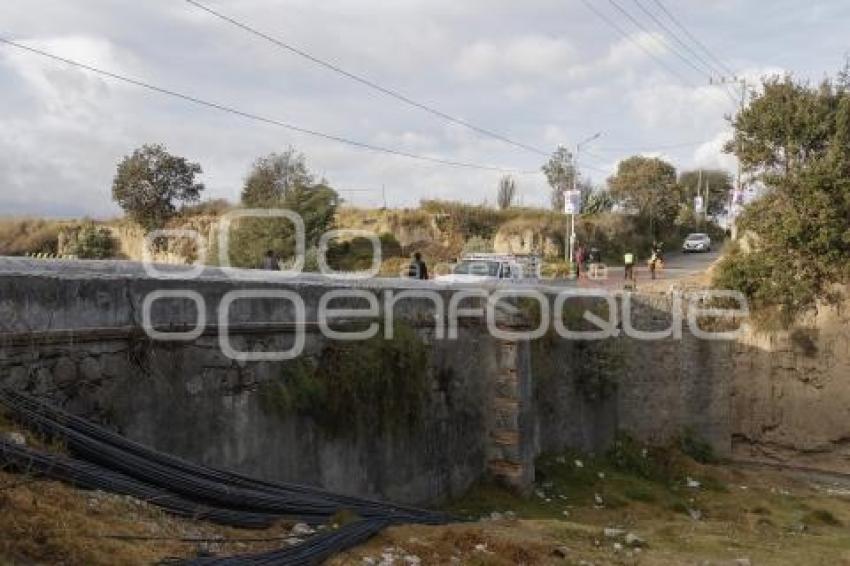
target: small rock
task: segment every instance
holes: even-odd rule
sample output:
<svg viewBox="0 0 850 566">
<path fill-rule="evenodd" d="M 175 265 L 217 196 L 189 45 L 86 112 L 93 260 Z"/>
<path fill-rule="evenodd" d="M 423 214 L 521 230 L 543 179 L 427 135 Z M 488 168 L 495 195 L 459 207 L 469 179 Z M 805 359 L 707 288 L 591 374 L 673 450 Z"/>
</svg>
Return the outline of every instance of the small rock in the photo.
<svg viewBox="0 0 850 566">
<path fill-rule="evenodd" d="M 605 473 L 603 472 L 598 472 L 598 478 L 604 480 L 605 478 Z"/>
<path fill-rule="evenodd" d="M 369 566 L 373 566 L 377 564 L 377 561 L 372 557 L 365 557 L 361 560 L 363 564 Z"/>
<path fill-rule="evenodd" d="M 487 549 L 487 544 L 477 544 L 473 549 L 477 552 L 487 553 L 491 552 Z"/>
<path fill-rule="evenodd" d="M 0 433 L 0 440 L 17 446 L 26 446 L 27 443 L 24 435 L 18 432 L 11 431 L 9 432 Z"/>
<path fill-rule="evenodd" d="M 618 553 L 622 551 L 623 550 L 623 546 L 621 543 L 617 542 L 616 541 L 613 545 L 613 549 L 615 553 Z"/>
<path fill-rule="evenodd" d="M 624 541 L 627 546 L 634 548 L 646 546 L 646 541 L 634 533 L 630 532 L 626 534 Z"/>
<path fill-rule="evenodd" d="M 504 518 L 503 514 L 495 511 L 490 513 L 490 520 L 495 521 L 500 521 L 504 519 Z"/>
<path fill-rule="evenodd" d="M 297 545 L 303 542 L 301 538 L 295 537 L 289 536 L 291 537 L 286 538 L 284 542 L 288 545 L 291 546 Z"/>
<path fill-rule="evenodd" d="M 570 551 L 567 547 L 563 546 L 559 546 L 552 551 L 552 555 L 559 558 L 565 559 L 570 555 Z"/>
<path fill-rule="evenodd" d="M 627 533 L 622 529 L 616 528 L 606 528 L 602 531 L 605 538 L 620 538 Z"/>
<path fill-rule="evenodd" d="M 404 558 L 404 563 L 412 566 L 416 566 L 420 564 L 421 560 L 418 556 L 414 555 L 406 555 Z"/>
<path fill-rule="evenodd" d="M 735 566 L 751 566 L 751 560 L 748 558 L 739 558 L 734 561 Z"/>
<path fill-rule="evenodd" d="M 696 489 L 700 488 L 701 484 L 700 482 L 690 477 L 686 477 L 686 485 L 687 487 L 692 489 Z"/>
<path fill-rule="evenodd" d="M 516 520 L 516 514 L 512 511 L 505 511 L 504 515 L 506 519 L 511 521 Z"/>
<path fill-rule="evenodd" d="M 578 459 L 574 461 L 574 463 L 576 468 L 583 468 L 584 466 L 584 464 L 582 460 L 578 460 Z"/>
<path fill-rule="evenodd" d="M 594 494 L 594 500 L 596 504 L 596 505 L 600 505 L 600 506 L 604 504 L 604 501 L 600 494 Z"/>
<path fill-rule="evenodd" d="M 297 536 L 305 536 L 313 534 L 315 530 L 305 523 L 298 523 L 291 529 L 291 534 Z"/>
<path fill-rule="evenodd" d="M 564 510 L 563 509 L 562 514 L 565 517 L 569 517 L 570 515 L 569 511 L 568 510 Z"/>
<path fill-rule="evenodd" d="M 691 518 L 695 521 L 697 521 L 701 520 L 702 516 L 702 512 L 700 510 L 696 509 L 688 508 L 688 513 Z"/>
</svg>

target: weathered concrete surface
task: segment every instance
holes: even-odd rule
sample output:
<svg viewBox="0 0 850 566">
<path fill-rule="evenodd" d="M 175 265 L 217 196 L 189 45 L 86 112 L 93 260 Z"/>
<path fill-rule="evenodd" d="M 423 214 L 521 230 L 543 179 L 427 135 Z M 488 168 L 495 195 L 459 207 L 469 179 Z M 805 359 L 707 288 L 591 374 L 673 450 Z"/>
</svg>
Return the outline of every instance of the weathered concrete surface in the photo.
<svg viewBox="0 0 850 566">
<path fill-rule="evenodd" d="M 846 473 L 850 471 L 850 321 L 848 303 L 836 306 L 822 306 L 815 317 L 804 321 L 804 325 L 787 332 L 749 333 L 735 345 L 734 354 L 735 371 L 731 394 L 733 433 L 733 454 L 740 459 L 785 463 Z"/>
<path fill-rule="evenodd" d="M 142 442 L 191 459 L 272 479 L 315 483 L 343 492 L 380 496 L 403 501 L 432 501 L 458 494 L 487 474 L 522 488 L 533 478 L 533 460 L 539 453 L 572 447 L 596 451 L 606 448 L 619 428 L 646 440 L 665 442 L 690 427 L 723 454 L 730 453 L 732 430 L 729 387 L 731 355 L 729 343 L 702 343 L 686 332 L 681 340 L 666 339 L 648 343 L 622 338 L 590 343 L 546 337 L 532 342 L 496 339 L 475 319 L 461 326 L 457 341 L 438 339 L 436 328 L 442 320 L 429 300 L 407 298 L 396 305 L 396 318 L 412 326 L 427 349 L 428 392 L 417 428 L 376 431 L 363 424 L 341 435 L 327 432 L 308 415 L 275 413 L 262 403 L 262 385 L 284 379 L 288 362 L 239 362 L 223 356 L 217 338 L 218 304 L 224 294 L 235 289 L 291 290 L 304 300 L 307 322 L 316 321 L 318 300 L 327 290 L 359 288 L 384 296 L 405 291 L 438 290 L 447 304 L 455 290 L 417 281 L 375 280 L 343 283 L 316 276 L 288 279 L 276 273 L 240 271 L 235 281 L 223 270 L 207 269 L 199 280 L 148 278 L 138 264 L 127 262 L 76 262 L 0 259 L 0 383 L 35 392 L 83 415 L 95 418 Z M 189 289 L 204 297 L 208 325 L 202 337 L 190 342 L 153 342 L 140 330 L 142 301 L 151 291 Z M 234 302 L 231 317 L 234 346 L 244 351 L 267 351 L 289 347 L 295 331 L 293 306 L 284 300 L 264 299 Z M 180 331 L 194 325 L 197 315 L 192 302 L 166 299 L 154 304 L 152 320 L 164 329 Z M 635 326 L 646 329 L 663 326 L 670 315 L 665 296 L 636 298 Z M 308 324 L 304 356 L 320 359 L 329 341 Z M 525 316 L 504 317 L 502 323 L 509 326 Z M 159 266 L 173 273 L 181 268 Z"/>
</svg>

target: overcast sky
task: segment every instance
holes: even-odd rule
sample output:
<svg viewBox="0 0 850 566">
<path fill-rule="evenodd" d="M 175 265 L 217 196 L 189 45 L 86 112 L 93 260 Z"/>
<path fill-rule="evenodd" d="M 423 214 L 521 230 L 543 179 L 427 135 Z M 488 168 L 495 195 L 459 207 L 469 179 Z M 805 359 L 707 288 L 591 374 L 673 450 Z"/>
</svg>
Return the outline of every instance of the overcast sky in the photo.
<svg viewBox="0 0 850 566">
<path fill-rule="evenodd" d="M 640 29 L 607 0 L 588 0 L 630 36 L 627 40 L 578 0 L 204 0 L 208 5 L 306 51 L 469 122 L 546 151 L 603 133 L 581 156 L 583 173 L 600 183 L 615 169 L 617 160 L 634 153 L 665 156 L 680 169 L 703 166 L 734 168 L 735 160 L 719 151 L 730 130 L 724 116 L 735 109 L 729 94 L 675 56 L 671 44 L 699 67 L 699 61 L 671 39 L 665 45 L 662 29 L 641 11 L 634 0 L 616 0 L 646 28 Z M 454 168 L 361 150 L 169 98 L 0 45 L 0 215 L 107 216 L 117 213 L 109 194 L 117 161 L 143 143 L 156 142 L 203 165 L 207 196 L 236 200 L 252 160 L 291 145 L 306 153 L 309 164 L 354 204 L 380 205 L 384 185 L 389 206 L 415 205 L 421 198 L 446 198 L 478 203 L 493 200 L 499 172 Z M 6 0 L 0 4 L 0 35 L 39 49 L 197 97 L 310 129 L 407 152 L 526 171 L 538 171 L 545 157 L 491 139 L 393 100 L 252 36 L 180 0 Z M 850 5 L 847 1 L 663 0 L 663 4 L 730 69 L 751 79 L 786 70 L 816 81 L 840 68 L 846 52 Z M 524 204 L 545 204 L 549 194 L 541 174 L 517 175 Z M 654 0 L 638 0 L 672 30 Z"/>
</svg>

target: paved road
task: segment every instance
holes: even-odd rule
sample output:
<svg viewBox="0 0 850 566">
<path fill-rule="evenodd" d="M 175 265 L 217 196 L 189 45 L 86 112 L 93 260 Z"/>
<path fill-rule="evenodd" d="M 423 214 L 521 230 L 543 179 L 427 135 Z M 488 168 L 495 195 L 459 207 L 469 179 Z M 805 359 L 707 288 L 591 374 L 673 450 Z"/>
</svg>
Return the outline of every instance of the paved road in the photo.
<svg viewBox="0 0 850 566">
<path fill-rule="evenodd" d="M 661 282 L 666 281 L 670 282 L 687 278 L 705 272 L 720 256 L 720 251 L 714 251 L 707 253 L 698 253 L 684 254 L 679 251 L 665 254 L 665 268 L 656 272 L 656 281 Z M 579 282 L 579 286 L 588 286 L 617 287 L 622 286 L 624 278 L 624 267 L 621 265 L 609 267 L 607 279 L 599 281 L 594 281 L 583 279 Z M 646 259 L 642 258 L 636 266 L 636 277 L 638 284 L 651 281 L 651 275 L 646 263 Z"/>
</svg>

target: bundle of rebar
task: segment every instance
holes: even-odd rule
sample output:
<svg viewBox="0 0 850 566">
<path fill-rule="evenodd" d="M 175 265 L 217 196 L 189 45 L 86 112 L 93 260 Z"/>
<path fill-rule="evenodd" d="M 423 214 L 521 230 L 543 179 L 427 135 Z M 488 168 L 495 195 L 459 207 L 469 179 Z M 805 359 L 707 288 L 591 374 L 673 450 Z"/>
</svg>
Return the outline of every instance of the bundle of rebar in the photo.
<svg viewBox="0 0 850 566">
<path fill-rule="evenodd" d="M 323 532 L 297 545 L 259 554 L 227 558 L 201 558 L 188 562 L 196 565 L 267 564 L 316 564 L 338 552 L 359 544 L 389 525 L 402 523 L 441 524 L 449 521 L 446 515 L 419 508 L 333 493 L 314 486 L 263 481 L 240 474 L 197 464 L 154 450 L 100 426 L 15 390 L 0 388 L 0 402 L 14 418 L 44 437 L 61 441 L 68 449 L 70 456 L 45 452 L 0 442 L 0 464 L 20 472 L 65 482 L 84 489 L 97 490 L 131 496 L 158 506 L 176 515 L 243 528 L 265 528 L 282 519 L 301 521 L 314 525 L 324 524 L 341 511 L 348 510 L 362 519 L 339 528 Z"/>
</svg>

